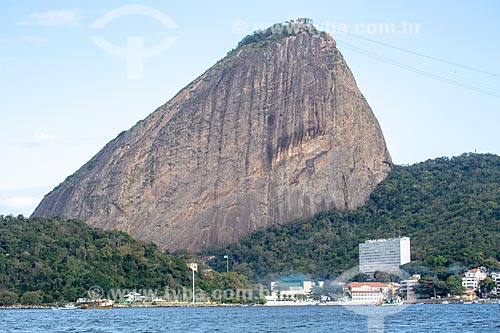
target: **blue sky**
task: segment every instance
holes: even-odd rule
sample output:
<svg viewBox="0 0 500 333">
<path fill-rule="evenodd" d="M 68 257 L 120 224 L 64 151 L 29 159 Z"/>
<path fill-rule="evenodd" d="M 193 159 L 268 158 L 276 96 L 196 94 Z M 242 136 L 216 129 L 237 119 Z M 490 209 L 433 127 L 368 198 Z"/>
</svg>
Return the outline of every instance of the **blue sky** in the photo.
<svg viewBox="0 0 500 333">
<path fill-rule="evenodd" d="M 393 160 L 399 164 L 409 164 L 441 156 L 451 156 L 473 151 L 500 154 L 500 109 L 500 42 L 500 3 L 496 1 L 386 1 L 382 4 L 370 1 L 226 1 L 211 2 L 191 1 L 5 1 L 0 2 L 0 155 L 0 214 L 30 214 L 44 194 L 61 182 L 97 153 L 106 143 L 166 102 L 178 91 L 223 57 L 248 33 L 271 24 L 301 17 L 311 17 L 318 28 L 332 33 L 381 125 Z M 126 59 L 111 54 L 90 39 L 96 35 L 119 47 L 126 47 L 130 41 L 143 42 L 145 48 L 150 48 L 168 39 L 170 44 L 141 62 L 142 68 L 133 64 L 128 68 Z M 107 24 L 96 27 L 95 22 L 106 15 L 112 17 Z"/>
</svg>

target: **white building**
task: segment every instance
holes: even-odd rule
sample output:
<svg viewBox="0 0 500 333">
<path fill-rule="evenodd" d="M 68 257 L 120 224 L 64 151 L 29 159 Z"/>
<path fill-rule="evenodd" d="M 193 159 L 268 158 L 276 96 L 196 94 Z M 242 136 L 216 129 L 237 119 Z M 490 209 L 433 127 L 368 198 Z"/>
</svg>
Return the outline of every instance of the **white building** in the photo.
<svg viewBox="0 0 500 333">
<path fill-rule="evenodd" d="M 300 295 L 306 297 L 312 292 L 315 287 L 322 288 L 324 284 L 323 280 L 316 282 L 307 280 L 302 276 L 298 275 L 296 276 L 291 276 L 281 277 L 276 281 L 271 282 L 271 286 L 272 296 L 275 299 L 287 297 L 292 298 L 295 296 Z"/>
<path fill-rule="evenodd" d="M 463 286 L 468 290 L 477 290 L 479 283 L 487 277 L 487 269 L 484 267 L 478 267 L 480 268 L 475 268 L 467 271 L 462 278 L 462 286 Z"/>
<path fill-rule="evenodd" d="M 495 291 L 497 295 L 500 293 L 500 271 L 493 271 L 490 273 L 490 277 L 495 281 L 497 286 Z"/>
<path fill-rule="evenodd" d="M 395 283 L 373 282 L 352 282 L 347 285 L 347 290 L 346 290 L 350 297 L 350 301 L 353 303 L 362 304 L 373 304 L 375 303 L 394 296 L 396 292 L 400 285 Z"/>
<path fill-rule="evenodd" d="M 359 244 L 359 271 L 365 274 L 373 275 L 375 271 L 388 272 L 399 272 L 399 266 L 410 262 L 410 237 L 403 237 L 401 238 L 368 240 L 363 243 Z"/>
<path fill-rule="evenodd" d="M 401 281 L 401 288 L 400 286 L 399 292 L 402 298 L 409 301 L 415 301 L 417 298 L 414 288 L 414 286 L 418 284 L 418 282 L 421 278 L 422 277 L 418 274 L 414 274 L 413 276 L 408 279 L 404 280 Z"/>
</svg>

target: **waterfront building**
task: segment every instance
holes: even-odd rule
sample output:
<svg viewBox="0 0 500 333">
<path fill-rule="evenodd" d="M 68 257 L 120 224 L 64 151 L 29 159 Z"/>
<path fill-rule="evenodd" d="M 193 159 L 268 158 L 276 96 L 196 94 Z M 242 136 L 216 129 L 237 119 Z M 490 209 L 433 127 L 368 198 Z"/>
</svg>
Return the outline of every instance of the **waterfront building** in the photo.
<svg viewBox="0 0 500 333">
<path fill-rule="evenodd" d="M 303 276 L 299 275 L 293 275 L 291 276 L 286 276 L 278 278 L 277 281 L 271 282 L 271 289 L 273 298 L 278 299 L 286 297 L 291 298 L 297 298 L 297 296 L 301 296 L 301 298 L 307 298 L 313 290 L 315 288 L 322 288 L 325 282 L 321 281 L 316 282 L 307 280 Z"/>
<path fill-rule="evenodd" d="M 468 290 L 477 290 L 479 283 L 483 280 L 488 276 L 486 267 L 479 267 L 467 271 L 462 278 L 462 286 L 466 288 Z"/>
<path fill-rule="evenodd" d="M 399 290 L 399 293 L 404 300 L 409 301 L 416 301 L 417 297 L 416 292 L 415 294 L 414 286 L 418 284 L 418 282 L 421 278 L 422 277 L 418 274 L 414 274 L 414 275 L 409 278 L 410 279 L 402 280 L 401 282 L 401 286 Z"/>
<path fill-rule="evenodd" d="M 396 283 L 390 282 L 352 282 L 347 285 L 344 291 L 349 295 L 349 301 L 353 303 L 362 304 L 373 304 L 385 300 L 389 299 L 395 296 L 396 292 L 400 287 L 400 285 Z"/>
</svg>

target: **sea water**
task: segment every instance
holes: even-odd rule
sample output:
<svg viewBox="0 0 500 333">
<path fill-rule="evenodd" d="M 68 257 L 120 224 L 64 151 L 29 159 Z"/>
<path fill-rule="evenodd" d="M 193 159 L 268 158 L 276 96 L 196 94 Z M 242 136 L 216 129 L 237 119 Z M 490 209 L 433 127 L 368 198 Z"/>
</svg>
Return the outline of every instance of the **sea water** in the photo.
<svg viewBox="0 0 500 333">
<path fill-rule="evenodd" d="M 412 305 L 401 307 L 382 307 L 368 306 L 364 307 L 322 306 L 260 307 L 228 307 L 144 308 L 118 308 L 106 310 L 83 310 L 63 311 L 41 310 L 0 310 L 0 332 L 157 332 L 335 332 L 500 332 L 500 315 L 499 306 L 494 304 L 450 304 L 448 305 Z"/>
</svg>

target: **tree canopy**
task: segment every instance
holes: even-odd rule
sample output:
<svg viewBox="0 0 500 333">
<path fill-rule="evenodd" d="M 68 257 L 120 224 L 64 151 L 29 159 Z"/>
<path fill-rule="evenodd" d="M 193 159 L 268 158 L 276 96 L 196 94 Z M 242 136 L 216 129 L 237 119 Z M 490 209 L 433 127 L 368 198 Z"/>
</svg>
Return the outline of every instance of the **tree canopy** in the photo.
<svg viewBox="0 0 500 333">
<path fill-rule="evenodd" d="M 278 274 L 303 273 L 322 279 L 333 279 L 340 273 L 358 264 L 358 244 L 368 239 L 387 238 L 402 236 L 411 236 L 411 254 L 413 262 L 406 267 L 410 272 L 427 273 L 446 281 L 448 276 L 459 273 L 469 267 L 496 262 L 500 256 L 500 157 L 492 154 L 465 154 L 452 158 L 439 158 L 408 166 L 395 166 L 388 176 L 375 190 L 366 204 L 355 210 L 341 211 L 335 210 L 318 214 L 313 218 L 253 232 L 247 237 L 225 248 L 213 248 L 207 253 L 215 256 L 212 265 L 223 268 L 222 254 L 229 253 L 233 269 L 257 280 L 267 280 Z"/>
<path fill-rule="evenodd" d="M 31 218 L 7 216 L 0 216 L 0 303 L 19 302 L 27 304 L 37 304 L 42 302 L 73 301 L 79 297 L 85 297 L 90 287 L 98 286 L 104 290 L 115 288 L 155 288 L 189 286 L 191 271 L 180 258 L 158 251 L 156 245 L 135 240 L 125 233 L 116 231 L 105 231 L 92 228 L 77 220 L 66 220 L 58 218 Z"/>
</svg>

